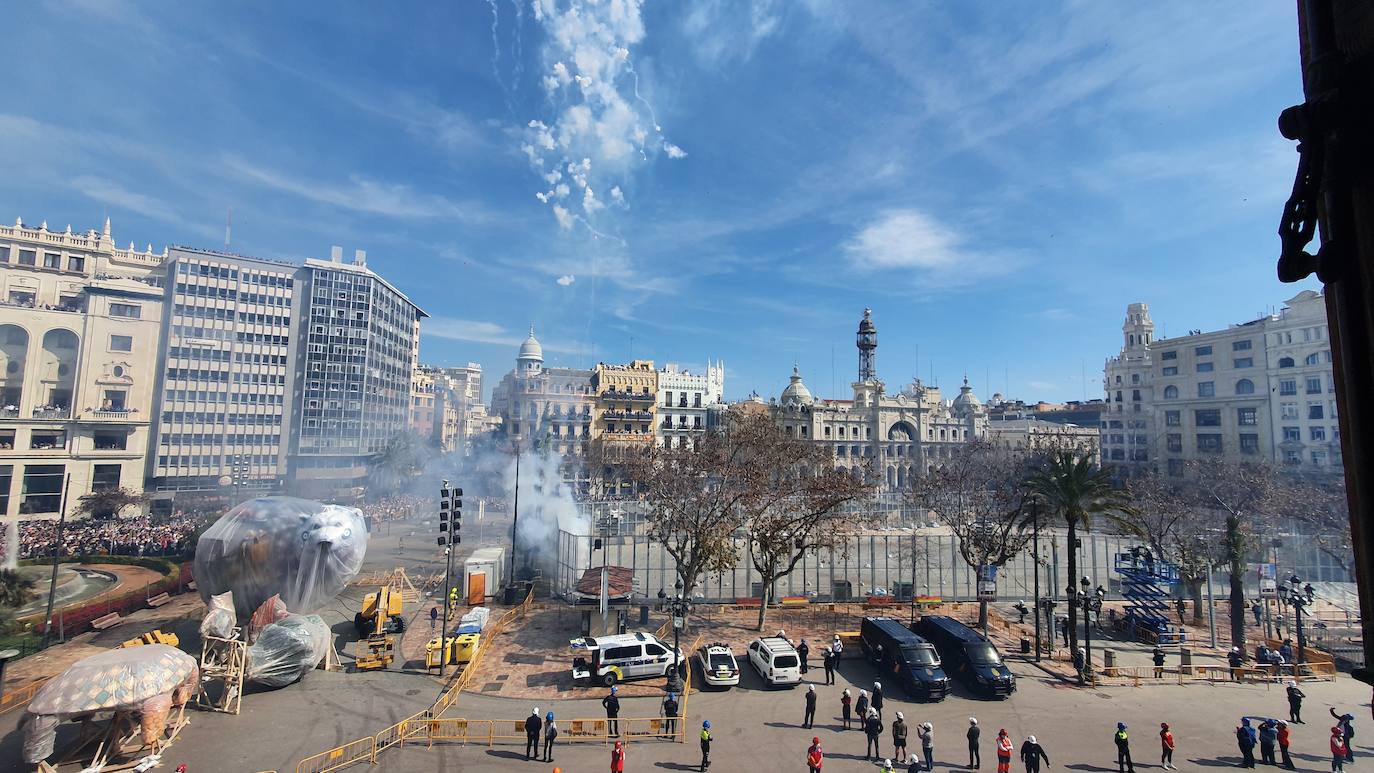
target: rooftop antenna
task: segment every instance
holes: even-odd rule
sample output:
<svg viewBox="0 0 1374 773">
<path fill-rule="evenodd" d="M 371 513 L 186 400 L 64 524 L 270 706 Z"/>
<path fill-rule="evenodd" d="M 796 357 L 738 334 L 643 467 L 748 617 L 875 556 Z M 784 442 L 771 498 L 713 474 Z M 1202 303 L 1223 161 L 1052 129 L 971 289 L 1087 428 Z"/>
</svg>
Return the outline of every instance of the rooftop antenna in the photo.
<svg viewBox="0 0 1374 773">
<path fill-rule="evenodd" d="M 836 385 L 837 379 L 836 374 L 835 349 L 833 345 L 831 347 L 831 358 L 832 380 L 832 388 L 830 393 L 833 399 L 837 397 L 837 392 Z"/>
<path fill-rule="evenodd" d="M 232 218 L 232 206 L 227 209 L 226 227 L 224 244 L 226 253 L 229 251 L 231 242 Z"/>
</svg>

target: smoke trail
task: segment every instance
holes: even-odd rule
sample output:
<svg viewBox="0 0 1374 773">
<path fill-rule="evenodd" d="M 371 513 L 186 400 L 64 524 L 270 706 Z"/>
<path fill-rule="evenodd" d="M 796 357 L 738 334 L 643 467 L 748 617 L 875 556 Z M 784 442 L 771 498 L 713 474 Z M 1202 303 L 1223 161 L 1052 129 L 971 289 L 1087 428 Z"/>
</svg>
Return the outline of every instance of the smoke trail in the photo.
<svg viewBox="0 0 1374 773">
<path fill-rule="evenodd" d="M 491 62 L 492 70 L 495 80 L 505 96 L 508 108 L 511 108 L 509 89 L 502 80 L 499 70 L 500 49 L 498 32 L 499 24 L 499 13 L 497 0 L 487 0 L 492 13 L 491 35 L 493 47 Z"/>
<path fill-rule="evenodd" d="M 514 67 L 512 81 L 512 87 L 518 90 L 523 74 L 523 59 L 522 46 L 523 24 L 523 0 L 512 0 L 512 4 L 515 10 L 515 24 L 513 46 Z"/>
<path fill-rule="evenodd" d="M 642 104 L 648 111 L 655 132 L 662 134 L 662 129 L 657 119 L 653 106 L 645 99 L 641 95 L 639 89 L 639 77 L 632 63 L 626 58 L 626 67 L 633 80 L 633 94 L 636 100 Z"/>
</svg>

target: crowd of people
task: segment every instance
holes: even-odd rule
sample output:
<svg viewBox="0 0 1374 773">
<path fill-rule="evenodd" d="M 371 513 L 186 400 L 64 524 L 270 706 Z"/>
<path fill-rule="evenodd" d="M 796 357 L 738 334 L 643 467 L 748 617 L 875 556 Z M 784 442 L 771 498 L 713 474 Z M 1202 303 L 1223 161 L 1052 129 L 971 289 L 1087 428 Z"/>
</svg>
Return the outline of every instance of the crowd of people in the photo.
<svg viewBox="0 0 1374 773">
<path fill-rule="evenodd" d="M 190 541 L 209 516 L 205 513 L 175 512 L 169 516 L 145 516 L 99 520 L 69 521 L 62 526 L 61 553 L 65 555 L 111 555 L 144 556 L 181 555 L 189 549 Z M 32 520 L 20 524 L 20 559 L 52 556 L 58 544 L 58 524 L 57 520 Z"/>
<path fill-rule="evenodd" d="M 418 512 L 422 512 L 427 506 L 431 511 L 434 505 L 431 499 L 427 505 L 424 498 L 412 495 L 391 495 L 373 502 L 362 504 L 359 508 L 365 517 L 377 524 L 403 520 Z"/>
</svg>

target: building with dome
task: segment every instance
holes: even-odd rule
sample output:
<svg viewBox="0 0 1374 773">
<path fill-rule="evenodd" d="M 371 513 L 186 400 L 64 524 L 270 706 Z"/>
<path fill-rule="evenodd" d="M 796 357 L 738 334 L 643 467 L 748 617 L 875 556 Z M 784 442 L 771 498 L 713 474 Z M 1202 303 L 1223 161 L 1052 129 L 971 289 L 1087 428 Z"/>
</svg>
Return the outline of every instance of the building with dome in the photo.
<svg viewBox="0 0 1374 773">
<path fill-rule="evenodd" d="M 788 386 L 769 407 L 786 434 L 818 443 L 830 450 L 835 466 L 856 475 L 869 474 L 879 485 L 881 491 L 889 493 L 911 489 L 915 479 L 937 460 L 951 457 L 958 446 L 986 435 L 988 414 L 966 379 L 955 399 L 946 403 L 939 390 L 916 379 L 896 394 L 888 394 L 884 383 L 876 374 L 877 331 L 870 308 L 865 310 L 855 338 L 859 354 L 858 378 L 852 385 L 851 399 L 826 399 L 814 397 L 795 364 Z"/>
<path fill-rule="evenodd" d="M 587 369 L 544 367 L 543 352 L 532 325 L 529 335 L 518 350 L 516 365 L 493 389 L 491 414 L 500 417 L 500 430 L 506 441 L 523 448 L 540 447 L 568 456 L 581 456 L 592 435 L 592 419 L 596 402 L 592 384 L 594 371 Z"/>
</svg>

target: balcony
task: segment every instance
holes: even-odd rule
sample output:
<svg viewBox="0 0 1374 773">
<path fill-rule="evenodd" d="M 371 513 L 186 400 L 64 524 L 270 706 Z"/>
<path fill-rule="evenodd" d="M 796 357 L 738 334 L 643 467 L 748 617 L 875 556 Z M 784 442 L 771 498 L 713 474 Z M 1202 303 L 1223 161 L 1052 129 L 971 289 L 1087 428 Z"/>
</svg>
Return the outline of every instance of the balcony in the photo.
<svg viewBox="0 0 1374 773">
<path fill-rule="evenodd" d="M 70 408 L 67 406 L 41 406 L 33 409 L 31 413 L 33 419 L 66 419 L 70 417 Z"/>
<path fill-rule="evenodd" d="M 20 413 L 18 406 L 12 405 L 8 405 L 0 408 L 0 418 L 17 418 Z"/>
<path fill-rule="evenodd" d="M 101 409 L 87 409 L 83 415 L 83 419 L 127 421 L 137 420 L 139 416 L 138 409 L 128 408 L 115 409 L 111 408 L 103 408 Z"/>
<path fill-rule="evenodd" d="M 602 413 L 603 419 L 626 420 L 649 421 L 654 417 L 652 413 L 648 411 L 631 411 L 609 410 Z"/>
<path fill-rule="evenodd" d="M 612 390 L 608 390 L 597 395 L 602 399 L 609 400 L 616 400 L 639 401 L 651 403 L 656 402 L 656 396 L 649 393 L 644 393 L 624 392 Z"/>
</svg>

